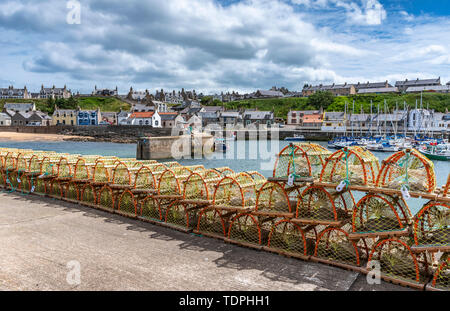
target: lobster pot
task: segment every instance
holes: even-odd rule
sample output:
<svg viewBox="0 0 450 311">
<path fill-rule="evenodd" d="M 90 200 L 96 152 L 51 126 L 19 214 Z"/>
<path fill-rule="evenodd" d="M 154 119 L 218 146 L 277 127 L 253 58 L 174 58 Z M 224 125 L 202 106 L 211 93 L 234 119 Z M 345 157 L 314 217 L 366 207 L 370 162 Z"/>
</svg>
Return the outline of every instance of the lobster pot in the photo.
<svg viewBox="0 0 450 311">
<path fill-rule="evenodd" d="M 168 168 L 182 167 L 183 166 L 179 163 L 174 161 L 172 162 L 164 162 L 163 164 Z"/>
<path fill-rule="evenodd" d="M 450 255 L 449 257 L 447 252 L 446 254 L 441 257 L 441 261 L 439 265 L 434 274 L 431 284 L 431 288 L 437 290 L 450 291 Z"/>
<path fill-rule="evenodd" d="M 19 185 L 19 191 L 25 194 L 29 194 L 33 191 L 34 192 L 33 186 L 34 186 L 35 181 L 32 177 L 24 175 L 21 176 L 21 181 Z"/>
<path fill-rule="evenodd" d="M 225 238 L 227 234 L 228 224 L 228 218 L 224 218 L 220 210 L 213 208 L 209 207 L 205 207 L 199 212 L 198 221 L 195 232 L 204 235 L 217 238 Z"/>
<path fill-rule="evenodd" d="M 207 206 L 212 202 L 213 195 L 215 188 L 215 186 L 221 178 L 217 178 L 204 179 L 201 173 L 192 173 L 184 183 L 183 200 L 183 204 L 178 205 L 178 209 L 183 209 L 183 211 L 179 211 L 180 215 L 179 221 L 176 224 L 188 227 L 195 227 L 198 223 L 198 212 L 200 208 Z M 166 217 L 166 222 L 174 223 L 171 218 Z M 185 219 L 181 219 L 182 212 L 185 214 Z"/>
<path fill-rule="evenodd" d="M 33 154 L 30 159 L 29 162 L 29 166 L 28 171 L 33 174 L 38 175 L 42 174 L 41 173 L 41 171 L 43 156 L 41 155 Z"/>
<path fill-rule="evenodd" d="M 131 191 L 127 190 L 120 195 L 120 196 L 118 200 L 118 207 L 117 212 L 123 215 L 131 217 L 137 217 L 138 214 L 137 209 L 137 203 L 135 197 Z"/>
<path fill-rule="evenodd" d="M 356 205 L 353 211 L 352 220 L 352 231 L 354 234 L 362 236 L 374 233 L 378 233 L 379 236 L 384 235 L 391 235 L 395 232 L 401 234 L 408 235 L 408 225 L 411 219 L 411 213 L 408 207 L 402 198 L 395 198 L 388 195 L 380 194 L 366 194 Z"/>
<path fill-rule="evenodd" d="M 12 171 L 16 170 L 17 158 L 17 153 L 9 152 L 5 157 L 3 165 L 3 170 L 7 172 L 8 173 Z"/>
<path fill-rule="evenodd" d="M 328 158 L 324 166 L 320 176 L 320 181 L 328 183 L 339 183 L 343 181 L 347 178 L 351 185 L 374 186 L 376 182 L 376 178 L 379 170 L 379 163 L 377 158 L 369 151 L 357 146 L 342 149 L 337 151 L 330 156 Z"/>
<path fill-rule="evenodd" d="M 73 166 L 72 162 L 69 162 L 68 158 L 64 157 L 62 157 L 59 162 L 57 166 L 57 178 L 62 179 L 69 179 L 73 177 Z"/>
<path fill-rule="evenodd" d="M 317 144 L 305 143 L 294 143 L 281 150 L 277 157 L 273 172 L 273 177 L 278 178 L 286 178 L 294 173 L 298 176 L 306 178 L 309 177 L 317 178 L 319 177 L 325 163 L 326 158 L 332 153 L 325 148 Z"/>
<path fill-rule="evenodd" d="M 214 169 L 219 172 L 222 176 L 229 176 L 227 175 L 235 174 L 235 173 L 231 168 L 227 167 L 222 167 Z"/>
<path fill-rule="evenodd" d="M 57 166 L 55 166 L 59 161 L 58 159 L 52 156 L 53 157 L 44 157 L 41 162 L 41 167 L 40 174 L 43 175 L 50 177 L 56 177 L 57 171 Z"/>
<path fill-rule="evenodd" d="M 444 184 L 443 191 L 443 196 L 446 197 L 450 197 L 450 174 L 449 174 L 446 184 L 445 186 Z"/>
<path fill-rule="evenodd" d="M 29 154 L 20 153 L 17 158 L 17 165 L 16 165 L 18 173 L 24 173 L 29 171 L 29 167 L 31 156 L 27 155 Z"/>
<path fill-rule="evenodd" d="M 242 181 L 247 180 L 247 184 L 244 184 L 244 187 L 241 187 L 241 184 L 234 178 L 230 176 L 222 178 L 217 185 L 214 193 L 213 200 L 213 205 L 228 209 L 245 209 L 246 207 L 254 205 L 257 202 L 251 197 L 255 195 L 255 191 L 253 181 L 251 177 L 243 175 L 240 178 Z"/>
<path fill-rule="evenodd" d="M 78 159 L 74 167 L 73 180 L 79 181 L 81 182 L 85 182 L 89 181 L 92 176 L 92 169 L 95 165 L 95 161 L 93 162 L 89 162 L 89 160 L 83 157 Z"/>
<path fill-rule="evenodd" d="M 146 166 L 158 164 L 159 163 L 155 160 L 135 160 L 130 162 L 131 165 L 132 163 L 131 167 L 140 168 L 144 166 Z"/>
<path fill-rule="evenodd" d="M 65 200 L 76 203 L 76 202 L 80 201 L 80 189 L 78 184 L 72 181 L 66 184 L 64 192 L 65 196 Z"/>
<path fill-rule="evenodd" d="M 341 223 L 349 218 L 346 210 L 341 207 L 344 206 L 345 198 L 339 195 L 336 199 L 323 187 L 317 186 L 310 186 L 303 191 L 302 195 L 302 199 L 298 201 L 296 217 L 302 220 L 304 223 L 317 224 L 340 225 Z M 336 206 L 336 201 L 341 202 Z"/>
<path fill-rule="evenodd" d="M 162 221 L 162 216 L 161 211 L 159 207 L 159 203 L 157 199 L 154 199 L 152 195 L 149 195 L 144 198 L 140 204 L 140 211 L 138 212 L 139 218 L 145 221 Z"/>
<path fill-rule="evenodd" d="M 255 213 L 282 217 L 289 217 L 293 218 L 294 214 L 292 210 L 290 200 L 288 195 L 282 185 L 276 182 L 269 181 L 269 182 L 264 183 L 258 191 L 257 196 Z"/>
<path fill-rule="evenodd" d="M 105 160 L 101 160 L 97 161 L 94 167 L 93 172 L 92 180 L 94 184 L 99 185 L 103 185 L 109 183 L 111 179 L 109 169 L 109 165 L 105 163 Z"/>
<path fill-rule="evenodd" d="M 95 188 L 90 184 L 85 184 L 82 189 L 81 191 L 80 198 L 80 202 L 86 206 L 95 207 L 97 206 L 97 196 Z"/>
<path fill-rule="evenodd" d="M 220 179 L 220 177 L 225 176 L 221 174 L 221 173 L 214 169 L 205 169 L 204 171 L 200 172 L 200 175 L 205 179 Z"/>
<path fill-rule="evenodd" d="M 436 187 L 436 179 L 433 162 L 414 149 L 410 150 L 404 150 L 396 153 L 384 160 L 377 180 L 377 186 L 379 187 L 400 190 L 403 186 L 407 186 L 411 192 L 419 192 L 432 193 Z"/>
<path fill-rule="evenodd" d="M 18 189 L 21 179 L 20 173 L 16 170 L 12 170 L 12 171 L 7 170 L 5 175 L 6 179 L 6 187 L 14 191 L 18 190 Z"/>
<path fill-rule="evenodd" d="M 48 190 L 49 191 L 50 191 L 51 185 L 51 180 L 47 178 L 37 177 L 35 181 L 36 186 L 35 189 L 34 193 L 38 194 L 39 195 L 46 195 Z"/>
<path fill-rule="evenodd" d="M 228 231 L 228 239 L 234 243 L 252 247 L 259 247 L 267 242 L 269 233 L 266 229 L 263 233 L 256 217 L 248 213 L 243 213 L 235 216 L 231 220 Z"/>
<path fill-rule="evenodd" d="M 282 219 L 275 223 L 272 228 L 268 237 L 267 250 L 295 257 L 299 257 L 305 259 L 313 252 L 315 239 L 310 239 L 300 226 L 286 219 Z"/>
<path fill-rule="evenodd" d="M 157 186 L 157 180 L 150 167 L 146 166 L 141 166 L 135 175 L 134 182 L 134 188 L 137 189 L 149 189 L 156 190 Z"/>
<path fill-rule="evenodd" d="M 347 265 L 351 267 L 359 267 L 361 263 L 360 256 L 360 251 L 356 242 L 351 240 L 347 231 L 350 228 L 333 228 L 329 227 L 319 233 L 315 246 L 313 258 L 319 261 L 336 265 Z"/>
<path fill-rule="evenodd" d="M 105 185 L 98 191 L 97 196 L 97 204 L 99 208 L 112 212 L 116 209 L 115 202 L 115 197 L 113 192 L 111 188 L 107 185 Z"/>
<path fill-rule="evenodd" d="M 62 199 L 64 196 L 65 198 L 64 189 L 65 188 L 64 186 L 65 184 L 56 179 L 51 179 L 53 180 L 49 180 L 50 189 L 47 191 L 47 195 L 53 198 L 58 199 Z"/>
<path fill-rule="evenodd" d="M 250 171 L 246 173 L 249 175 L 250 175 L 255 183 L 256 186 L 264 184 L 267 180 L 263 175 L 256 171 Z"/>
<path fill-rule="evenodd" d="M 132 181 L 130 172 L 127 165 L 123 162 L 118 162 L 114 168 L 113 169 L 112 178 L 111 182 L 115 185 L 124 186 L 131 186 Z"/>
<path fill-rule="evenodd" d="M 429 202 L 417 214 L 414 219 L 414 225 L 413 225 L 415 248 L 419 248 L 428 249 L 436 251 L 438 250 L 447 251 L 450 249 L 450 205 L 445 203 Z"/>
<path fill-rule="evenodd" d="M 158 193 L 155 197 L 157 200 L 162 218 L 164 220 L 168 217 L 172 219 L 172 222 L 178 222 L 182 221 L 181 219 L 186 217 L 184 210 L 179 208 L 179 200 L 183 199 L 182 190 L 183 192 L 182 185 L 183 181 L 189 176 L 183 175 L 177 175 L 171 168 L 162 173 L 159 179 L 158 186 Z M 178 170 L 178 172 L 186 172 L 184 171 Z"/>
<path fill-rule="evenodd" d="M 392 238 L 381 240 L 375 245 L 370 254 L 367 267 L 368 271 L 370 271 L 375 267 L 374 263 L 379 264 L 381 275 L 381 277 L 388 281 L 398 282 L 405 285 L 422 288 L 424 284 L 428 281 L 427 264 L 426 253 L 419 255 L 414 254 L 408 244 L 409 243 L 407 238 Z"/>
</svg>

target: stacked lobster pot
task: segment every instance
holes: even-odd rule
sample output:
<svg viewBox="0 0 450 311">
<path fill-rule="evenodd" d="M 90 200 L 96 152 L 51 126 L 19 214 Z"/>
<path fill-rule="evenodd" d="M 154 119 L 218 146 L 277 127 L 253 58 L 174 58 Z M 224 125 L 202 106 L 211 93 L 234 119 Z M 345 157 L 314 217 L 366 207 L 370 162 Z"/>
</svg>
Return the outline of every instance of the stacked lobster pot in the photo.
<svg viewBox="0 0 450 311">
<path fill-rule="evenodd" d="M 230 243 L 336 266 L 364 273 L 378 271 L 384 280 L 420 289 L 435 290 L 450 290 L 450 176 L 442 189 L 437 189 L 433 163 L 414 149 L 397 152 L 382 162 L 381 166 L 373 154 L 361 147 L 349 147 L 332 153 L 318 144 L 290 144 L 279 153 L 272 176 L 269 180 L 257 172 L 235 172 L 227 167 L 207 169 L 201 165 L 183 166 L 177 162 L 162 163 L 93 155 L 84 156 L 40 151 L 0 148 L 0 186 L 10 192 L 16 191 L 25 194 L 35 194 L 68 201 L 187 232 L 218 238 Z M 407 203 L 416 198 L 429 200 L 417 213 L 412 214 Z"/>
<path fill-rule="evenodd" d="M 212 203 L 199 211 L 198 216 L 198 223 L 195 232 L 200 234 L 223 239 L 229 242 L 254 247 L 260 247 L 258 236 L 258 227 L 250 213 L 256 209 L 256 203 L 257 191 L 265 181 L 265 178 L 256 172 L 229 173 L 227 169 L 221 172 L 222 175 L 213 187 Z M 228 172 L 227 176 L 223 176 L 224 172 Z"/>
<path fill-rule="evenodd" d="M 421 233 L 414 233 L 415 222 L 424 224 L 423 217 L 427 218 L 428 224 L 420 228 L 422 236 L 432 225 L 429 210 L 438 210 L 443 208 L 440 203 L 434 201 L 436 186 L 436 180 L 433 163 L 416 150 L 407 148 L 392 155 L 382 162 L 382 166 L 378 175 L 376 185 L 382 194 L 375 194 L 369 193 L 360 203 L 354 213 L 354 232 L 356 236 L 365 234 L 377 238 L 369 256 L 368 271 L 380 268 L 381 276 L 386 280 L 421 289 L 429 282 L 432 275 L 438 264 L 436 253 L 439 249 L 419 245 L 413 237 Z M 406 203 L 413 197 L 419 198 L 428 196 L 433 199 L 422 208 L 416 215 L 412 215 Z M 447 221 L 450 220 L 447 214 Z"/>
</svg>

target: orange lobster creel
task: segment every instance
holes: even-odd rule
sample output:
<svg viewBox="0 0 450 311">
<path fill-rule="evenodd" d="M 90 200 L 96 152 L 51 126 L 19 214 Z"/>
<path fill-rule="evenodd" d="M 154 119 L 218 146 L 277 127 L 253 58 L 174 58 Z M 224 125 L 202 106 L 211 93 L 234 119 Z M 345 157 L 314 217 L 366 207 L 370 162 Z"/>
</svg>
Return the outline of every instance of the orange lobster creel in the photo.
<svg viewBox="0 0 450 311">
<path fill-rule="evenodd" d="M 402 198 L 396 198 L 382 194 L 367 194 L 357 203 L 353 211 L 352 220 L 352 232 L 363 235 L 372 233 L 385 234 L 383 233 L 389 234 L 393 231 L 403 231 L 407 235 L 407 228 L 412 216 L 408 207 Z"/>
<path fill-rule="evenodd" d="M 314 253 L 314 257 L 320 261 L 323 261 L 334 264 L 343 264 L 353 266 L 360 266 L 360 252 L 355 242 L 351 240 L 347 231 L 342 228 L 327 228 L 319 234 L 316 243 Z"/>
<path fill-rule="evenodd" d="M 450 289 L 450 257 L 447 252 L 447 254 L 442 256 L 441 258 L 441 262 L 436 270 L 431 283 L 432 288 L 438 290 L 449 291 Z"/>
<path fill-rule="evenodd" d="M 275 223 L 268 237 L 267 250 L 287 255 L 304 259 L 308 259 L 308 256 L 314 248 L 314 240 L 307 237 L 307 235 L 300 226 L 287 219 L 282 219 Z"/>
<path fill-rule="evenodd" d="M 228 231 L 228 239 L 232 242 L 252 247 L 256 246 L 259 247 L 263 244 L 263 240 L 267 242 L 269 231 L 262 232 L 261 228 L 256 218 L 252 215 L 248 213 L 243 213 L 237 215 L 231 220 Z"/>
<path fill-rule="evenodd" d="M 106 160 L 97 160 L 95 165 L 93 169 L 92 182 L 93 184 L 98 185 L 104 185 L 110 182 L 111 179 L 109 170 L 105 161 Z"/>
<path fill-rule="evenodd" d="M 379 241 L 372 250 L 369 256 L 367 268 L 370 272 L 374 268 L 373 261 L 377 262 L 379 266 L 382 278 L 389 281 L 394 280 L 402 281 L 409 285 L 422 288 L 428 279 L 426 268 L 422 265 L 420 260 L 412 251 L 407 243 L 407 239 L 393 238 L 392 238 Z"/>
<path fill-rule="evenodd" d="M 339 183 L 348 178 L 348 182 L 354 185 L 371 186 L 375 185 L 379 170 L 379 161 L 370 151 L 358 146 L 351 147 L 347 147 L 337 151 L 327 158 L 327 160 L 320 175 L 320 181 L 328 183 Z"/>
<path fill-rule="evenodd" d="M 137 204 L 135 197 L 131 191 L 129 190 L 125 190 L 120 196 L 118 200 L 119 201 L 118 206 L 117 213 L 130 217 L 138 217 Z"/>
<path fill-rule="evenodd" d="M 428 204 L 424 205 L 422 209 L 415 215 L 413 228 L 415 248 L 422 249 L 427 249 L 431 251 L 450 251 L 450 205 L 445 203 L 429 202 Z"/>
<path fill-rule="evenodd" d="M 294 143 L 283 148 L 278 155 L 275 164 L 273 172 L 273 177 L 278 178 L 285 178 L 294 173 L 298 176 L 303 177 L 308 177 L 317 178 L 319 177 L 327 158 L 331 153 L 329 150 L 317 144 L 309 143 Z M 294 170 L 294 165 L 295 167 L 295 173 Z"/>
<path fill-rule="evenodd" d="M 285 217 L 292 217 L 296 214 L 292 210 L 291 203 L 288 195 L 283 186 L 277 182 L 269 181 L 264 183 L 258 191 L 257 195 L 256 204 L 256 208 L 254 214 L 261 215 L 267 215 Z"/>
<path fill-rule="evenodd" d="M 347 210 L 347 206 L 349 199 L 338 195 L 335 199 L 324 187 L 312 185 L 305 189 L 302 194 L 297 206 L 296 218 L 303 223 L 333 225 L 337 225 L 349 218 Z M 348 192 L 341 195 L 350 196 L 352 195 Z"/>
<path fill-rule="evenodd" d="M 450 196 L 450 173 L 447 179 L 446 185 L 444 187 L 443 196 L 445 197 Z"/>
<path fill-rule="evenodd" d="M 415 149 L 407 149 L 394 154 L 382 162 L 382 166 L 377 179 L 377 187 L 399 190 L 404 186 L 408 187 L 410 191 L 432 193 L 436 188 L 436 179 L 433 162 L 427 158 Z"/>
</svg>

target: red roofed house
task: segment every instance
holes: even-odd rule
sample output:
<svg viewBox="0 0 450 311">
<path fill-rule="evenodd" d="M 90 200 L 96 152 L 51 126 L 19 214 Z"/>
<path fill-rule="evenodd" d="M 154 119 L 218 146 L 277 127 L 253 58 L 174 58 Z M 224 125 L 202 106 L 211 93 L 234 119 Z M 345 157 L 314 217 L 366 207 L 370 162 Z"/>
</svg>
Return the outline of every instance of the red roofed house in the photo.
<svg viewBox="0 0 450 311">
<path fill-rule="evenodd" d="M 127 121 L 127 124 L 132 125 L 149 126 L 157 128 L 161 128 L 162 126 L 161 121 L 161 117 L 158 113 L 157 111 L 150 111 L 146 112 L 135 112 L 131 114 Z"/>
</svg>

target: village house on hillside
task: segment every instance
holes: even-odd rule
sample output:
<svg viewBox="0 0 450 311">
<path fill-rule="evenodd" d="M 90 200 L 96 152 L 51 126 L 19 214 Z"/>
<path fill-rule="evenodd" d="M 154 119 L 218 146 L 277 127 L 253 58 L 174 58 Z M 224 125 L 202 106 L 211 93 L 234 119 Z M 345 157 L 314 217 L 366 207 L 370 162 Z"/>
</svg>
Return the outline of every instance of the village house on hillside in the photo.
<svg viewBox="0 0 450 311">
<path fill-rule="evenodd" d="M 321 130 L 325 132 L 345 132 L 346 128 L 345 123 L 346 125 L 346 117 L 344 112 L 325 112 L 324 115 Z"/>
<path fill-rule="evenodd" d="M 117 96 L 118 94 L 118 88 L 116 85 L 116 88 L 112 90 L 113 89 L 98 89 L 96 85 L 92 93 L 92 96 Z"/>
<path fill-rule="evenodd" d="M 149 112 L 133 112 L 129 117 L 127 120 L 127 125 L 137 125 L 144 126 L 142 125 L 150 126 L 156 128 L 160 128 L 162 127 L 161 122 L 161 118 L 158 112 L 156 111 L 154 111 Z"/>
<path fill-rule="evenodd" d="M 14 86 L 10 86 L 7 88 L 0 88 L 0 99 L 30 99 L 32 98 L 31 93 L 29 93 L 26 86 L 22 89 L 18 89 L 13 87 Z"/>
<path fill-rule="evenodd" d="M 327 91 L 331 92 L 334 96 L 342 96 L 355 95 L 356 93 L 356 89 L 354 85 L 345 83 L 343 84 L 334 84 L 334 83 L 331 85 L 324 85 L 310 86 L 308 85 L 303 88 L 302 92 L 303 96 L 310 96 L 314 94 L 319 91 Z"/>
<path fill-rule="evenodd" d="M 425 92 L 444 93 L 450 93 L 450 85 L 437 85 L 433 86 L 420 86 L 408 87 L 405 92 L 408 93 L 418 93 Z"/>
<path fill-rule="evenodd" d="M 312 110 L 310 111 L 289 111 L 287 117 L 287 125 L 293 125 L 305 127 L 316 128 L 320 128 L 322 124 L 323 111 L 319 110 Z"/>
<path fill-rule="evenodd" d="M 259 125 L 265 125 L 269 127 L 273 125 L 274 123 L 274 115 L 273 111 L 245 111 L 242 116 L 243 120 L 245 126 L 254 125 L 258 126 Z"/>
<path fill-rule="evenodd" d="M 45 88 L 43 84 L 40 91 L 38 95 L 38 98 L 42 99 L 46 99 L 50 98 L 55 99 L 67 99 L 71 97 L 71 91 L 67 89 L 66 85 L 65 84 L 63 88 L 56 88 L 54 85 L 50 88 Z"/>
<path fill-rule="evenodd" d="M 35 103 L 5 103 L 3 107 L 3 111 L 24 112 L 32 112 L 36 111 L 36 107 Z"/>
<path fill-rule="evenodd" d="M 415 80 L 410 80 L 406 79 L 405 81 L 397 81 L 395 85 L 399 90 L 400 92 L 404 92 L 410 87 L 422 87 L 439 86 L 441 85 L 441 81 L 440 77 L 436 79 L 427 79 L 421 80 L 418 78 Z"/>
<path fill-rule="evenodd" d="M 59 109 L 56 105 L 54 112 L 52 116 L 52 119 L 53 125 L 78 125 L 77 122 L 77 118 L 78 114 L 77 110 L 63 109 Z"/>
<path fill-rule="evenodd" d="M 95 109 L 97 110 L 77 110 L 77 125 L 82 126 L 89 126 L 87 125 L 93 126 L 98 125 L 101 121 L 101 113 L 99 108 Z"/>
</svg>

